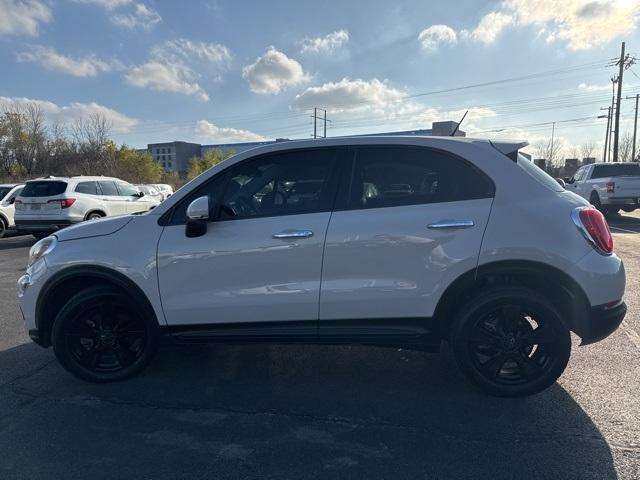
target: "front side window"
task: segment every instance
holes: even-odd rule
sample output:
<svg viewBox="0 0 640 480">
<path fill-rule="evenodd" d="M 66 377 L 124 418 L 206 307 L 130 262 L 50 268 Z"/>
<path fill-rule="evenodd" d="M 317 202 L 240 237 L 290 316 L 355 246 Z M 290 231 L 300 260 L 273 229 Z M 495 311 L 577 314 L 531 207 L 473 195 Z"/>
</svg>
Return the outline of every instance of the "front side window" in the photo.
<svg viewBox="0 0 640 480">
<path fill-rule="evenodd" d="M 332 149 L 313 149 L 273 154 L 243 163 L 233 168 L 221 202 L 221 218 L 246 218 L 310 213 L 331 210 L 335 192 L 331 179 L 335 164 L 340 151 Z"/>
<path fill-rule="evenodd" d="M 386 147 L 367 147 L 358 149 L 349 203 L 351 208 L 375 208 L 457 201 L 491 197 L 493 193 L 493 184 L 486 176 L 470 163 L 441 151 L 422 148 Z"/>
<path fill-rule="evenodd" d="M 98 194 L 96 182 L 79 182 L 75 189 L 75 192 L 80 193 L 92 195 L 96 195 Z"/>
<path fill-rule="evenodd" d="M 136 187 L 130 184 L 124 183 L 118 183 L 117 186 L 119 193 L 120 196 L 127 196 L 125 197 L 137 195 L 139 191 Z"/>
<path fill-rule="evenodd" d="M 0 201 L 3 200 L 6 195 L 11 191 L 12 187 L 0 187 Z"/>
</svg>

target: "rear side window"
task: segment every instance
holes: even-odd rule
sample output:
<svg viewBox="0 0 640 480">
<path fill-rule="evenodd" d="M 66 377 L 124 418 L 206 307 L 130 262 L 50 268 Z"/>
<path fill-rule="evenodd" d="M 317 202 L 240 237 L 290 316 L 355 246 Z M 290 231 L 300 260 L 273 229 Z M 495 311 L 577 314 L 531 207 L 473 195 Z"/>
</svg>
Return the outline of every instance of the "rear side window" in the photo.
<svg viewBox="0 0 640 480">
<path fill-rule="evenodd" d="M 65 192 L 67 186 L 67 182 L 55 181 L 30 181 L 32 182 L 27 182 L 21 195 L 23 197 L 46 197 L 59 195 Z"/>
<path fill-rule="evenodd" d="M 559 192 L 565 191 L 564 189 L 556 180 L 541 169 L 531 161 L 522 155 L 518 153 L 517 165 L 522 168 L 525 172 L 544 185 L 554 191 Z"/>
<path fill-rule="evenodd" d="M 383 147 L 358 148 L 350 197 L 350 208 L 374 208 L 468 200 L 491 197 L 494 192 L 493 184 L 487 176 L 470 163 L 445 152 L 423 148 Z"/>
<path fill-rule="evenodd" d="M 98 182 L 101 192 L 102 195 L 114 196 L 118 196 L 119 194 L 118 190 L 116 186 L 115 182 L 107 181 L 101 181 L 99 182 Z"/>
<path fill-rule="evenodd" d="M 593 173 L 591 179 L 619 176 L 640 176 L 640 164 L 608 164 L 606 165 L 595 165 Z"/>
<path fill-rule="evenodd" d="M 98 183 L 89 181 L 87 182 L 79 182 L 75 189 L 75 192 L 80 193 L 92 195 L 98 195 L 97 184 Z"/>
</svg>

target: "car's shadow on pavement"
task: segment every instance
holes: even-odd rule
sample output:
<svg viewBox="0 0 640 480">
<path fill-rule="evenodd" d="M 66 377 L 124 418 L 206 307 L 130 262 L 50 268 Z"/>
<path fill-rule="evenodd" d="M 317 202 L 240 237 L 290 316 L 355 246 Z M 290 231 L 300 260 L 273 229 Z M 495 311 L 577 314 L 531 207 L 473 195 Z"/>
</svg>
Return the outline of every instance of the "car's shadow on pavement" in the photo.
<svg viewBox="0 0 640 480">
<path fill-rule="evenodd" d="M 448 352 L 440 356 L 415 352 L 364 347 L 298 346 L 200 346 L 163 348 L 150 368 L 138 378 L 115 384 L 98 385 L 81 382 L 65 373 L 49 353 L 29 344 L 0 353 L 0 365 L 8 367 L 24 354 L 36 355 L 43 366 L 34 369 L 31 375 L 1 387 L 0 396 L 16 405 L 0 414 L 0 450 L 5 461 L 0 462 L 0 478 L 13 478 L 309 478 L 391 478 L 395 479 L 492 478 L 616 479 L 610 448 L 589 417 L 562 387 L 556 385 L 536 396 L 519 399 L 492 398 L 476 391 L 459 375 Z"/>
<path fill-rule="evenodd" d="M 29 247 L 34 244 L 37 240 L 31 235 L 26 235 L 8 234 L 4 238 L 0 239 L 0 250 L 5 250 L 18 248 Z"/>
</svg>

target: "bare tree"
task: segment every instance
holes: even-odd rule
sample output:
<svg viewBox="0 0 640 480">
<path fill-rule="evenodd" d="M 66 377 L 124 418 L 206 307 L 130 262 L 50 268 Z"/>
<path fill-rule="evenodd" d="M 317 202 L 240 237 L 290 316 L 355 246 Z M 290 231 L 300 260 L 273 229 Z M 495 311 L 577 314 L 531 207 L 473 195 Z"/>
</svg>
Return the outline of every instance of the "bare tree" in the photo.
<svg viewBox="0 0 640 480">
<path fill-rule="evenodd" d="M 596 150 L 596 147 L 595 142 L 591 141 L 593 140 L 588 140 L 581 145 L 581 155 L 583 159 L 586 158 L 592 158 Z"/>
<path fill-rule="evenodd" d="M 632 161 L 633 139 L 632 135 L 627 131 L 620 139 L 618 154 L 620 161 L 625 162 Z"/>
<path fill-rule="evenodd" d="M 547 140 L 541 140 L 535 143 L 533 146 L 535 152 L 538 157 L 546 160 L 548 165 L 557 165 L 561 163 L 563 148 L 559 145 L 557 141 L 553 142 L 549 139 Z"/>
</svg>

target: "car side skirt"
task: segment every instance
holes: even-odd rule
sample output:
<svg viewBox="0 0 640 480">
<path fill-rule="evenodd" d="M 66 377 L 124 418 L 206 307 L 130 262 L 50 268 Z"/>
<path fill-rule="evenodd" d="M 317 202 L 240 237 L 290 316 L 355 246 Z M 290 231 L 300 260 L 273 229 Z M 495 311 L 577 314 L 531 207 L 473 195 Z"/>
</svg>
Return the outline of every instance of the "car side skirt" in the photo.
<svg viewBox="0 0 640 480">
<path fill-rule="evenodd" d="M 250 343 L 343 345 L 347 344 L 384 346 L 434 352 L 440 349 L 441 338 L 430 328 L 432 323 L 430 318 L 395 318 L 393 319 L 362 319 L 310 321 L 263 322 L 170 326 L 162 327 L 161 331 L 165 338 L 172 342 L 180 344 L 209 343 L 243 344 Z"/>
</svg>

